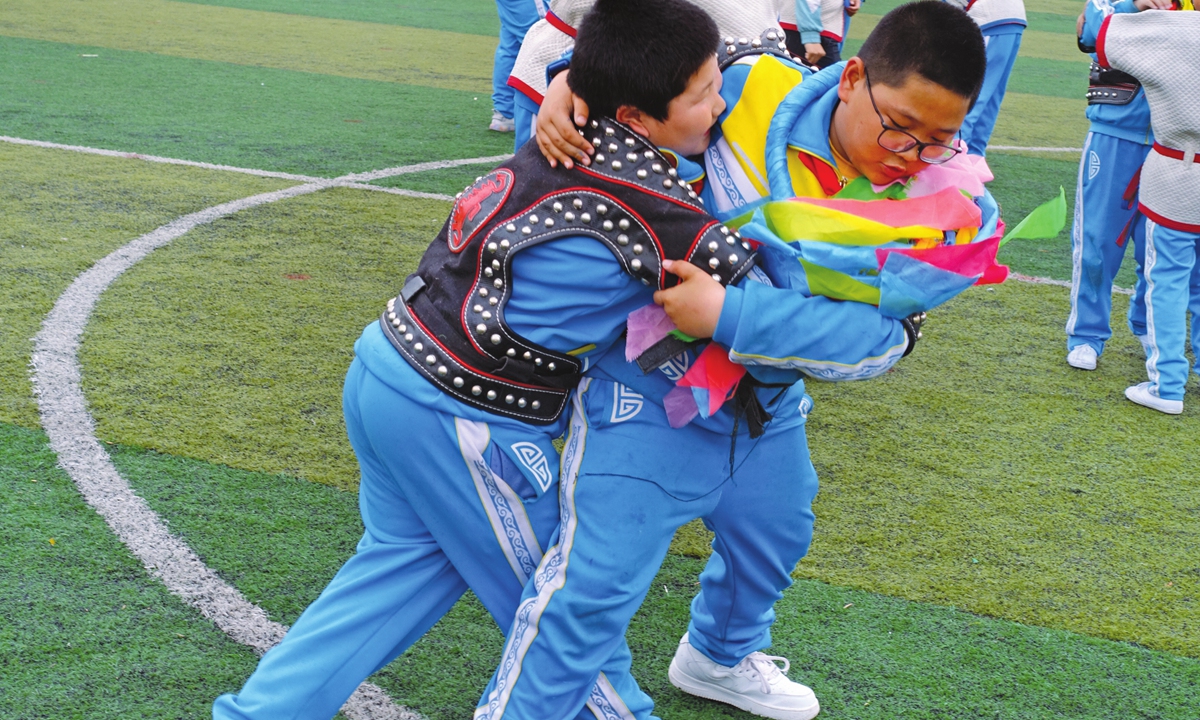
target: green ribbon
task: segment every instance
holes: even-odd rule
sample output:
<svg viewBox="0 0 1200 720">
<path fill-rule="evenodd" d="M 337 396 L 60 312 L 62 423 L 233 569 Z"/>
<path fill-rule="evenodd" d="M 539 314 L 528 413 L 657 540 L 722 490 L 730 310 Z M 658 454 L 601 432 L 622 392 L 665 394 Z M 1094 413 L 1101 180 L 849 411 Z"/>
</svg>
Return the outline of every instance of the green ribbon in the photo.
<svg viewBox="0 0 1200 720">
<path fill-rule="evenodd" d="M 1066 223 L 1066 209 L 1065 190 L 1060 185 L 1060 195 L 1056 198 L 1042 204 L 1032 211 L 1001 239 L 999 245 L 1002 246 L 1012 239 L 1048 239 L 1056 237 L 1063 229 Z"/>
</svg>

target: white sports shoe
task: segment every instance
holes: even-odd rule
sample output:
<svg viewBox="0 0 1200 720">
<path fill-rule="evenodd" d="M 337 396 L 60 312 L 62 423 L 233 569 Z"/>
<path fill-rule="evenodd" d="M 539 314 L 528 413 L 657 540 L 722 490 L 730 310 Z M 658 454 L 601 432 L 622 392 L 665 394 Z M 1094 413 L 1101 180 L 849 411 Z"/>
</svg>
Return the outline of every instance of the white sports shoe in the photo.
<svg viewBox="0 0 1200 720">
<path fill-rule="evenodd" d="M 489 130 L 499 132 L 515 132 L 515 122 L 514 118 L 505 117 L 498 111 L 494 110 L 492 116 L 489 126 Z"/>
<path fill-rule="evenodd" d="M 716 663 L 691 646 L 686 632 L 680 642 L 669 669 L 669 679 L 674 686 L 692 695 L 727 703 L 752 714 L 777 720 L 812 720 L 819 712 L 819 703 L 812 690 L 806 686 L 789 680 L 784 674 L 791 667 L 787 659 L 753 652 L 732 669 Z M 783 661 L 782 669 L 777 665 L 776 661 Z"/>
<path fill-rule="evenodd" d="M 1144 334 L 1142 335 L 1135 335 L 1144 351 L 1144 355 L 1148 358 L 1151 351 L 1151 347 L 1149 341 L 1148 334 Z"/>
<path fill-rule="evenodd" d="M 1096 352 L 1090 345 L 1083 344 L 1076 347 L 1069 352 L 1067 356 L 1067 363 L 1072 367 L 1084 370 L 1095 370 L 1097 364 L 1098 356 Z"/>
<path fill-rule="evenodd" d="M 1160 398 L 1155 392 L 1150 389 L 1151 382 L 1144 382 L 1125 389 L 1125 396 L 1131 401 L 1167 414 L 1178 415 L 1183 412 L 1183 400 L 1172 400 Z"/>
</svg>

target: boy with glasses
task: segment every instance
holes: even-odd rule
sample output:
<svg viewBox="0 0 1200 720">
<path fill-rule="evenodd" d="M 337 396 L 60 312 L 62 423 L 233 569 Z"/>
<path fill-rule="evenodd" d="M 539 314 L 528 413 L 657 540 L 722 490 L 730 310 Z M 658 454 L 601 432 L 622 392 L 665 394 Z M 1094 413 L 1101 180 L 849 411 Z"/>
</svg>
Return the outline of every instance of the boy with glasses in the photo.
<svg viewBox="0 0 1200 720">
<path fill-rule="evenodd" d="M 668 426 L 674 379 L 699 359 L 688 351 L 645 375 L 616 348 L 597 359 L 579 391 L 563 458 L 560 534 L 524 593 L 499 666 L 475 720 L 570 718 L 605 665 L 646 592 L 677 527 L 699 516 L 714 533 L 713 553 L 700 579 L 701 591 L 692 605 L 692 620 L 670 667 L 670 681 L 688 693 L 725 702 L 757 715 L 784 720 L 809 720 L 820 708 L 810 688 L 789 680 L 761 649 L 769 646 L 773 609 L 811 538 L 816 477 L 808 453 L 803 424 L 812 406 L 794 372 L 826 379 L 862 379 L 887 371 L 917 340 L 915 323 L 859 316 L 843 325 L 830 307 L 869 308 L 805 295 L 789 267 L 773 267 L 765 257 L 762 274 L 724 289 L 702 269 L 683 262 L 668 265 L 684 281 L 655 295 L 681 330 L 694 337 L 711 337 L 760 382 L 780 385 L 756 390 L 768 412 L 758 434 L 746 433 L 747 412 L 724 411 L 674 428 Z M 947 162 L 961 151 L 952 141 L 982 83 L 986 59 L 979 28 L 961 11 L 937 1 L 900 6 L 882 19 L 858 57 L 814 75 L 776 54 L 747 51 L 747 43 L 727 37 L 719 56 L 728 55 L 721 92 L 726 106 L 703 154 L 704 169 L 680 157 L 677 177 L 701 180 L 703 205 L 720 218 L 738 217 L 773 198 L 832 197 L 858 176 L 878 185 L 909 181 L 930 163 Z M 577 142 L 570 97 L 548 95 L 538 122 L 559 162 L 605 168 L 615 159 L 610 146 Z M 878 335 L 877 353 L 848 356 L 847 344 Z M 649 718 L 647 709 L 617 709 L 613 718 Z M 847 354 L 841 363 L 828 359 L 839 345 Z"/>
</svg>

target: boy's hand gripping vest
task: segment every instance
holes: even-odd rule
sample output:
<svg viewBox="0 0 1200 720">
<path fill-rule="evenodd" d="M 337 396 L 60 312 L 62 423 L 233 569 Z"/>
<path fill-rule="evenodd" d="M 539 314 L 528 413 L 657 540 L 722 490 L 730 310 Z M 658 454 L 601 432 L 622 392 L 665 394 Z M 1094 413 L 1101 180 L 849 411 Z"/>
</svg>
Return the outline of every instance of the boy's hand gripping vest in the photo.
<svg viewBox="0 0 1200 720">
<path fill-rule="evenodd" d="M 722 285 L 737 281 L 755 262 L 751 245 L 707 214 L 693 189 L 681 180 L 665 156 L 643 138 L 614 120 L 592 120 L 583 133 L 597 150 L 590 167 L 551 169 L 533 144 L 459 194 L 449 218 L 398 296 L 389 301 L 380 322 L 391 343 L 416 370 L 445 392 L 468 405 L 535 424 L 550 424 L 559 417 L 584 368 L 580 359 L 539 346 L 515 333 L 504 320 L 505 305 L 512 293 L 513 255 L 535 245 L 568 236 L 591 236 L 607 246 L 621 269 L 650 287 L 665 288 L 677 281 L 662 270 L 663 259 L 686 260 L 708 270 Z"/>
</svg>

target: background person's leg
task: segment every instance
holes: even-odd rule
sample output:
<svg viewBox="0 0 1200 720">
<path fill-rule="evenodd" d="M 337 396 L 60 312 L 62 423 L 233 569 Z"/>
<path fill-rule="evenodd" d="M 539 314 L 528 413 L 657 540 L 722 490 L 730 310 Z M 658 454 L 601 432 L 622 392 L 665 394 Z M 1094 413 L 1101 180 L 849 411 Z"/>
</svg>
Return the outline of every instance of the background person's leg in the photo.
<svg viewBox="0 0 1200 720">
<path fill-rule="evenodd" d="M 1148 220 L 1146 232 L 1146 260 L 1145 264 L 1148 341 L 1151 351 L 1146 363 L 1151 392 L 1166 400 L 1182 400 L 1189 369 L 1185 353 L 1186 315 L 1190 299 L 1189 293 L 1197 257 L 1197 235 L 1171 229 Z"/>
<path fill-rule="evenodd" d="M 496 113 L 511 121 L 514 116 L 514 89 L 507 84 L 523 39 L 527 31 L 539 18 L 538 9 L 534 0 L 496 0 L 500 23 L 500 35 L 494 58 L 492 103 Z M 511 131 L 513 127 L 509 126 L 505 131 Z"/>
<path fill-rule="evenodd" d="M 1007 30 L 999 35 L 984 31 L 987 61 L 983 86 L 975 104 L 965 118 L 960 130 L 960 136 L 967 144 L 970 154 L 984 155 L 995 125 L 1006 90 L 1008 80 L 1017 56 L 1023 33 Z M 1019 28 L 1015 25 L 1006 25 L 1001 28 Z"/>
<path fill-rule="evenodd" d="M 1127 246 L 1133 243 L 1137 254 L 1145 228 L 1140 216 L 1136 217 L 1136 197 L 1126 201 L 1125 195 L 1149 147 L 1092 131 L 1087 137 L 1080 163 L 1072 237 L 1072 283 L 1069 314 L 1066 325 L 1068 352 L 1086 343 L 1100 357 L 1111 333 L 1112 283 L 1122 263 Z M 1140 299 L 1134 305 L 1131 327 L 1138 327 L 1136 317 L 1143 314 Z M 1132 239 L 1124 237 L 1128 229 L 1135 235 Z"/>
</svg>

